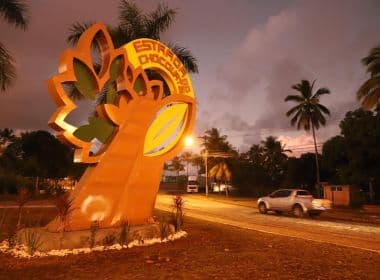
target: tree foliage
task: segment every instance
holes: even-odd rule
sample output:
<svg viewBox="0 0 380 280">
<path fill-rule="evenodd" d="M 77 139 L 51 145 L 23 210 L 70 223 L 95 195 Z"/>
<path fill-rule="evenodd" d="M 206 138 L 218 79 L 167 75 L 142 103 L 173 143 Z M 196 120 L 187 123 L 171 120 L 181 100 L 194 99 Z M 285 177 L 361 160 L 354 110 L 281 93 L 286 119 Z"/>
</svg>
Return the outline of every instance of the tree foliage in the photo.
<svg viewBox="0 0 380 280">
<path fill-rule="evenodd" d="M 370 78 L 362 85 L 357 92 L 357 98 L 361 103 L 363 110 L 370 110 L 376 108 L 380 106 L 380 45 L 370 50 L 368 56 L 362 59 L 362 63 L 366 68 L 366 72 L 370 74 Z"/>
<path fill-rule="evenodd" d="M 16 0 L 0 0 L 0 15 L 9 23 L 13 25 L 17 28 L 26 29 L 28 25 L 28 17 L 27 19 L 28 8 L 26 4 L 22 1 Z M 4 91 L 10 86 L 11 86 L 16 77 L 16 69 L 14 65 L 14 59 L 9 50 L 0 42 L 0 91 Z"/>
</svg>

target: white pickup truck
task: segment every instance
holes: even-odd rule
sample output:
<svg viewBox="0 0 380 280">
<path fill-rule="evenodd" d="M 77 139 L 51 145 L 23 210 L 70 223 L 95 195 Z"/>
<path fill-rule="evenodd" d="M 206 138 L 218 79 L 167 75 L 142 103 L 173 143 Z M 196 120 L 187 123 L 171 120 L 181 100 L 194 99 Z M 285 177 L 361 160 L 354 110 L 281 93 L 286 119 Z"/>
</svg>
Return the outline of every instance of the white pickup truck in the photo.
<svg viewBox="0 0 380 280">
<path fill-rule="evenodd" d="M 267 196 L 259 198 L 257 202 L 259 212 L 262 214 L 265 214 L 269 211 L 274 211 L 279 214 L 283 212 L 291 212 L 297 217 L 303 217 L 306 212 L 310 216 L 318 216 L 324 211 L 331 208 L 331 201 L 326 199 L 315 199 L 308 191 L 300 189 L 280 189 Z"/>
</svg>

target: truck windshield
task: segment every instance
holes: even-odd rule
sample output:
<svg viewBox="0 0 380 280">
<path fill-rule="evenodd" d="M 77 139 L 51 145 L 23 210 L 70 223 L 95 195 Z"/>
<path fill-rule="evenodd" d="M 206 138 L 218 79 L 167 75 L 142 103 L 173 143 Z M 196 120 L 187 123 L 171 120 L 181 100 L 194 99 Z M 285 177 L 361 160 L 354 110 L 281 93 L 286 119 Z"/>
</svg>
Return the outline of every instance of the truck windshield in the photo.
<svg viewBox="0 0 380 280">
<path fill-rule="evenodd" d="M 195 181 L 192 180 L 188 182 L 188 185 L 198 185 L 198 183 L 199 182 Z"/>
</svg>

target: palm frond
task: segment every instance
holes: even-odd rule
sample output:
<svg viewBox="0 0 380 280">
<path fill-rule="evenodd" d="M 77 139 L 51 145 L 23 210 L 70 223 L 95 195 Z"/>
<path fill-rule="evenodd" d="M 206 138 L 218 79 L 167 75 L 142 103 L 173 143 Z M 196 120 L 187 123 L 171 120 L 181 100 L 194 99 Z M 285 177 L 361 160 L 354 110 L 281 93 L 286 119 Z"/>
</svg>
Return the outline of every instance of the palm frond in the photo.
<svg viewBox="0 0 380 280">
<path fill-rule="evenodd" d="M 157 9 L 147 15 L 146 24 L 146 34 L 148 38 L 153 38 L 151 39 L 159 40 L 160 38 L 160 34 L 167 30 L 170 26 L 174 20 L 176 13 L 177 12 L 173 9 L 169 9 L 167 5 L 165 4 L 160 3 L 157 8 Z"/>
<path fill-rule="evenodd" d="M 364 97 L 361 103 L 363 109 L 367 111 L 377 107 L 380 103 L 380 86 L 379 86 Z"/>
<path fill-rule="evenodd" d="M 302 110 L 300 110 L 292 117 L 291 121 L 291 125 L 294 126 L 297 122 L 299 120 L 299 116 L 302 114 Z M 299 125 L 298 128 L 299 130 Z"/>
<path fill-rule="evenodd" d="M 14 26 L 25 30 L 27 28 L 28 24 L 29 21 L 27 17 L 28 7 L 24 2 L 25 1 L 13 0 L 0 0 L 0 14 L 2 14 L 6 21 L 10 22 L 9 23 L 14 25 Z"/>
<path fill-rule="evenodd" d="M 295 112 L 302 111 L 302 109 L 303 105 L 301 104 L 298 105 L 289 110 L 286 114 L 287 117 L 288 115 L 288 117 L 295 113 Z"/>
<path fill-rule="evenodd" d="M 380 58 L 380 44 L 379 46 L 372 48 L 369 53 L 368 56 L 363 58 L 361 62 L 362 62 L 362 64 L 366 66 L 370 64 L 375 60 L 379 58 Z"/>
<path fill-rule="evenodd" d="M 116 26 L 118 27 L 108 27 L 109 32 L 113 42 L 115 48 L 119 48 L 124 45 L 133 40 L 129 35 L 121 26 Z"/>
<path fill-rule="evenodd" d="M 304 97 L 303 97 L 299 95 L 288 95 L 285 99 L 286 103 L 288 101 L 293 101 L 301 103 L 302 102 L 305 100 Z"/>
<path fill-rule="evenodd" d="M 70 35 L 69 35 L 66 40 L 70 45 L 75 46 L 77 42 L 78 42 L 80 37 L 90 26 L 94 24 L 93 22 L 86 22 L 84 23 L 80 22 L 76 22 L 70 27 L 69 32 Z"/>
<path fill-rule="evenodd" d="M 310 81 L 306 80 L 302 80 L 301 83 L 301 94 L 306 98 L 310 98 L 312 94 L 312 88 L 314 85 L 315 81 L 312 82 L 312 84 L 310 84 Z"/>
<path fill-rule="evenodd" d="M 380 86 L 380 77 L 374 77 L 369 79 L 359 88 L 359 89 L 357 92 L 357 96 L 358 100 L 362 100 L 361 99 L 366 97 L 371 91 L 372 90 Z"/>
<path fill-rule="evenodd" d="M 318 104 L 315 105 L 318 109 L 319 110 L 325 114 L 328 115 L 330 115 L 330 112 L 328 108 L 323 105 L 318 103 Z"/>
<path fill-rule="evenodd" d="M 314 94 L 312 98 L 318 98 L 322 95 L 329 94 L 331 93 L 329 89 L 324 87 L 325 88 L 321 88 L 317 90 L 315 94 Z"/>
<path fill-rule="evenodd" d="M 145 24 L 147 20 L 146 16 L 143 15 L 141 10 L 137 6 L 136 4 L 130 1 L 122 0 L 119 6 L 119 25 L 124 31 L 131 39 L 135 39 L 145 37 Z"/>
<path fill-rule="evenodd" d="M 191 73 L 198 73 L 199 69 L 198 68 L 197 60 L 194 55 L 190 52 L 190 50 L 184 47 L 177 45 L 178 44 L 169 43 L 168 46 L 177 56 L 179 59 L 183 64 L 187 71 Z"/>
<path fill-rule="evenodd" d="M 376 58 L 369 64 L 368 64 L 366 72 L 371 74 L 371 78 L 372 77 L 380 75 L 380 57 L 377 58 Z"/>
<path fill-rule="evenodd" d="M 16 69 L 14 65 L 14 60 L 12 56 L 2 44 L 0 42 L 0 91 L 5 91 L 8 87 L 12 85 L 13 82 L 16 77 Z"/>
</svg>

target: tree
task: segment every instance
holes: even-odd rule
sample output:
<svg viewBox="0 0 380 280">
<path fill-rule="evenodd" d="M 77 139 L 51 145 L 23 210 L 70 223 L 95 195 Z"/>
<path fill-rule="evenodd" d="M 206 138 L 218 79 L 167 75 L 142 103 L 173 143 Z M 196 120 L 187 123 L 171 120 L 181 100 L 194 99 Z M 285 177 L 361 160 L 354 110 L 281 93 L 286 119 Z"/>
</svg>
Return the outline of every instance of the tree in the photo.
<svg viewBox="0 0 380 280">
<path fill-rule="evenodd" d="M 288 157 L 285 152 L 292 152 L 286 149 L 276 138 L 272 136 L 268 136 L 265 141 L 261 141 L 262 146 L 261 151 L 262 149 L 261 160 L 263 165 L 273 185 L 276 185 L 280 183 L 282 176 L 284 172 L 284 166 L 286 161 Z"/>
<path fill-rule="evenodd" d="M 320 104 L 320 97 L 327 94 L 331 94 L 329 88 L 320 88 L 313 94 L 314 81 L 310 84 L 309 80 L 302 80 L 301 82 L 292 86 L 292 89 L 296 90 L 299 94 L 297 95 L 289 95 L 285 98 L 285 102 L 290 101 L 296 102 L 298 104 L 286 113 L 286 117 L 291 117 L 291 125 L 294 126 L 296 125 L 298 130 L 302 127 L 305 131 L 309 131 L 311 127 L 314 143 L 315 152 L 317 191 L 319 196 L 320 178 L 320 173 L 318 159 L 318 152 L 316 140 L 315 130 L 320 128 L 320 126 L 325 126 L 326 122 L 325 116 L 330 115 L 330 112 L 324 105 Z"/>
<path fill-rule="evenodd" d="M 341 133 L 344 138 L 345 149 L 345 153 L 347 157 L 347 170 L 344 175 L 344 179 L 349 183 L 365 187 L 367 187 L 371 181 L 377 189 L 377 193 L 379 194 L 380 181 L 380 150 L 379 146 L 380 132 L 380 123 L 372 111 L 355 110 L 347 113 L 343 121 L 340 123 Z"/>
<path fill-rule="evenodd" d="M 227 136 L 225 135 L 221 135 L 218 129 L 216 128 L 211 128 L 205 132 L 205 134 L 203 137 L 203 142 L 202 144 L 205 150 L 209 152 L 230 152 L 233 150 L 231 145 L 230 144 L 227 140 Z"/>
<path fill-rule="evenodd" d="M 371 77 L 361 86 L 357 92 L 357 97 L 360 102 L 363 109 L 366 110 L 370 110 L 374 108 L 378 108 L 380 105 L 380 45 L 370 50 L 368 57 L 362 58 L 362 63 L 366 68 L 366 72 L 370 74 Z"/>
<path fill-rule="evenodd" d="M 61 178 L 69 176 L 72 171 L 79 169 L 77 165 L 74 169 L 72 159 L 73 154 L 72 150 L 62 143 L 47 131 L 33 131 L 24 133 L 19 137 L 14 137 L 10 144 L 5 148 L 0 160 L 0 166 L 4 169 L 26 176 L 52 178 Z"/>
<path fill-rule="evenodd" d="M 346 139 L 342 135 L 338 135 L 331 138 L 324 143 L 322 149 L 322 153 L 323 165 L 327 172 L 328 177 L 330 182 L 337 184 L 342 184 L 347 183 L 347 173 L 348 169 L 347 168 L 349 161 L 347 156 L 347 152 Z"/>
<path fill-rule="evenodd" d="M 202 174 L 205 170 L 205 164 L 204 159 L 201 155 L 197 154 L 193 154 L 191 161 L 192 165 L 196 166 L 197 168 L 198 174 Z"/>
<path fill-rule="evenodd" d="M 209 176 L 214 178 L 214 180 L 218 182 L 219 186 L 219 191 L 220 193 L 220 188 L 221 182 L 224 182 L 226 187 L 225 188 L 226 196 L 228 196 L 228 191 L 227 182 L 230 182 L 231 180 L 231 172 L 226 163 L 227 162 L 220 162 L 212 167 L 209 172 Z"/>
<path fill-rule="evenodd" d="M 4 18 L 7 22 L 13 25 L 17 28 L 26 29 L 28 24 L 28 20 L 26 16 L 27 12 L 27 8 L 26 4 L 22 1 L 16 0 L 0 0 L 0 13 Z M 5 91 L 13 82 L 16 77 L 16 70 L 14 64 L 14 58 L 4 45 L 0 41 L 0 91 Z"/>
<path fill-rule="evenodd" d="M 119 7 L 119 22 L 117 26 L 107 26 L 115 48 L 118 48 L 133 40 L 140 38 L 148 38 L 161 41 L 161 34 L 168 30 L 171 25 L 175 20 L 176 12 L 174 9 L 170 9 L 166 4 L 159 4 L 155 10 L 149 13 L 145 13 L 133 2 L 125 0 L 121 0 Z M 165 45 L 168 45 L 181 61 L 189 73 L 198 73 L 197 59 L 193 55 L 187 48 L 180 46 L 177 44 L 169 43 Z M 75 22 L 70 29 L 70 33 L 67 40 L 71 45 L 75 45 L 84 31 L 88 29 L 93 23 L 89 22 L 85 23 L 81 22 Z M 149 79 L 159 79 L 159 75 L 153 71 L 148 71 Z M 78 99 L 83 98 L 81 94 L 79 94 L 73 89 L 70 97 Z M 97 49 L 94 44 L 94 49 L 96 52 Z"/>
<path fill-rule="evenodd" d="M 184 166 L 181 161 L 180 157 L 177 156 L 175 157 L 171 160 L 170 167 L 170 169 L 177 172 L 177 178 L 179 177 L 179 173 L 184 170 Z"/>
<path fill-rule="evenodd" d="M 189 151 L 186 151 L 181 154 L 181 160 L 182 160 L 186 162 L 186 169 L 187 179 L 189 175 L 188 173 L 189 165 L 192 161 L 193 154 Z"/>
</svg>

